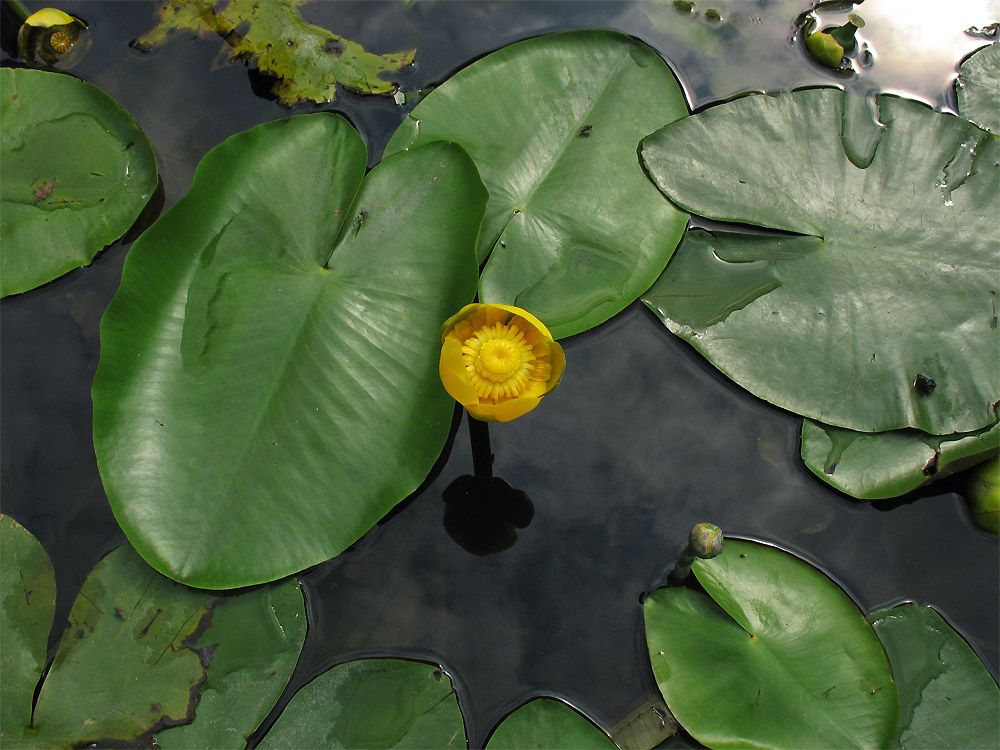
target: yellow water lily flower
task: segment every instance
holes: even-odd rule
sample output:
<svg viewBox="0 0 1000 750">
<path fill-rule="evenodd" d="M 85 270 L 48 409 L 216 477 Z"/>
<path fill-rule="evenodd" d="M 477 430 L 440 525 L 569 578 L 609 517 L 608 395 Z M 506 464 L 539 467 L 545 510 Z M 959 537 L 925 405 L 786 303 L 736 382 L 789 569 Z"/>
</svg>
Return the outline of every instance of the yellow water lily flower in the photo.
<svg viewBox="0 0 1000 750">
<path fill-rule="evenodd" d="M 472 416 L 482 421 L 505 422 L 521 416 L 537 406 L 541 398 L 557 386 L 565 366 L 565 358 L 562 348 L 541 321 L 523 309 L 514 306 L 491 304 L 469 304 L 444 323 L 441 334 L 442 346 L 439 369 L 442 382 L 449 394 L 465 407 Z"/>
</svg>

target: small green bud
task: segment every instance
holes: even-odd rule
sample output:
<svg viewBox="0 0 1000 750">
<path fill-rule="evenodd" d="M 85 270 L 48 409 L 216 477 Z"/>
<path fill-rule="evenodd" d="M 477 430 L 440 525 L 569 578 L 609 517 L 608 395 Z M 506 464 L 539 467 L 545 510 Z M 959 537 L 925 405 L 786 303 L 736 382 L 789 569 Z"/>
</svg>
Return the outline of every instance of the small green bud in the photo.
<svg viewBox="0 0 1000 750">
<path fill-rule="evenodd" d="M 839 68 L 844 55 L 844 49 L 831 34 L 824 32 L 815 32 L 806 37 L 806 47 L 809 52 L 817 61 L 826 66 L 835 69 Z"/>
<path fill-rule="evenodd" d="M 981 528 L 996 534 L 1000 534 L 1000 455 L 995 457 L 973 468 L 970 472 L 970 477 L 966 490 L 966 498 L 969 504 L 974 522 Z"/>
</svg>

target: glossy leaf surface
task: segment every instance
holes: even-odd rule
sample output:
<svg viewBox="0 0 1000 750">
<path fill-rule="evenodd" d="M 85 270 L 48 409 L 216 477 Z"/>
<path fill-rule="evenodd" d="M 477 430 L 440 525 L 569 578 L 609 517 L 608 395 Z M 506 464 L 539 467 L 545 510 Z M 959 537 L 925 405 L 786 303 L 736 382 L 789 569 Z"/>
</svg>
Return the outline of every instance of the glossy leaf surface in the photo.
<svg viewBox="0 0 1000 750">
<path fill-rule="evenodd" d="M 1000 341 L 996 320 L 1000 248 L 995 241 L 996 207 L 1000 198 L 1000 139 L 960 118 L 932 111 L 920 103 L 884 95 L 878 97 L 877 122 L 861 101 L 834 89 L 814 89 L 776 95 L 750 95 L 708 109 L 651 135 L 642 146 L 643 160 L 662 191 L 684 208 L 713 219 L 741 222 L 796 234 L 780 236 L 690 231 L 666 271 L 642 300 L 677 334 L 688 341 L 725 374 L 755 394 L 779 406 L 831 425 L 872 432 L 912 427 L 933 434 L 974 431 L 993 423 L 1000 385 L 996 356 Z"/>
<path fill-rule="evenodd" d="M 613 750 L 616 746 L 606 734 L 571 706 L 558 700 L 546 698 L 537 698 L 521 706 L 503 720 L 494 731 L 486 745 L 490 750 L 519 750 L 528 748 L 578 750 L 590 749 L 597 750 Z"/>
<path fill-rule="evenodd" d="M 100 250 L 127 232 L 156 188 L 157 171 L 151 146 L 130 115 L 120 108 L 112 98 L 92 85 L 66 75 L 34 70 L 3 68 L 0 72 L 0 117 L 4 123 L 0 139 L 0 201 L 3 243 L 0 265 L 0 293 L 4 296 L 29 290 L 54 279 L 75 268 L 88 264 Z"/>
<path fill-rule="evenodd" d="M 937 479 L 943 478 L 980 462 L 1000 449 L 1000 425 L 996 424 L 978 431 L 944 436 L 928 434 L 913 430 L 901 430 L 877 433 L 865 433 L 833 427 L 806 418 L 802 426 L 801 454 L 805 465 L 820 479 L 846 494 L 862 499 L 879 499 L 899 496 Z"/>
<path fill-rule="evenodd" d="M 961 636 L 932 608 L 908 603 L 868 616 L 888 654 L 901 703 L 899 730 L 894 747 L 935 749 L 956 748 L 995 748 L 1000 746 L 1000 690 L 983 663 Z"/>
<path fill-rule="evenodd" d="M 0 514 L 0 604 L 2 608 L 0 619 L 0 674 L 0 736 L 5 746 L 15 747 L 23 745 L 31 723 L 32 702 L 35 688 L 46 660 L 46 647 L 55 612 L 55 579 L 50 559 L 35 537 L 9 516 Z"/>
<path fill-rule="evenodd" d="M 480 283 L 480 302 L 516 305 L 536 314 L 558 339 L 598 325 L 629 305 L 657 278 L 680 238 L 688 217 L 652 189 L 635 154 L 638 143 L 646 134 L 688 114 L 681 89 L 666 63 L 648 46 L 625 35 L 607 31 L 575 31 L 544 36 L 507 46 L 462 70 L 426 97 L 410 114 L 391 139 L 386 154 L 438 139 L 458 142 L 472 155 L 490 195 L 477 254 L 485 264 Z"/>
<path fill-rule="evenodd" d="M 1000 133 L 1000 108 L 997 103 L 1000 98 L 1000 44 L 995 42 L 976 52 L 964 61 L 960 67 L 956 87 L 959 111 L 965 117 L 994 133 Z"/>
<path fill-rule="evenodd" d="M 476 277 L 474 246 L 486 196 L 472 161 L 454 144 L 437 143 L 385 160 L 363 180 L 366 156 L 361 138 L 342 117 L 321 113 L 265 124 L 231 138 L 208 154 L 199 166 L 191 191 L 139 239 L 126 261 L 121 288 L 103 318 L 101 360 L 94 386 L 95 442 L 102 477 L 117 518 L 133 545 L 151 565 L 170 577 L 205 588 L 231 588 L 277 579 L 340 553 L 421 483 L 445 444 L 454 404 L 441 385 L 437 370 L 442 322 L 474 297 Z"/>
<path fill-rule="evenodd" d="M 309 101 L 320 103 L 332 101 L 336 95 L 338 83 L 352 90 L 364 93 L 392 93 L 398 86 L 383 77 L 398 72 L 413 64 L 415 49 L 381 55 L 368 52 L 358 43 L 306 22 L 299 16 L 296 8 L 309 0 L 269 0 L 263 3 L 232 0 L 221 4 L 210 0 L 171 0 L 158 7 L 158 25 L 136 40 L 137 47 L 148 49 L 166 42 L 173 33 L 184 31 L 204 35 L 218 34 L 232 60 L 243 60 L 265 74 L 277 78 L 271 92 L 285 104 Z"/>
<path fill-rule="evenodd" d="M 297 692 L 258 747 L 265 748 L 461 748 L 466 746 L 464 724 L 450 677 L 438 667 L 414 661 L 387 659 L 369 659 L 350 662 L 333 667 Z"/>
<path fill-rule="evenodd" d="M 877 637 L 855 605 L 840 588 L 815 568 L 781 551 L 758 544 L 727 540 L 722 554 L 711 560 L 697 560 L 692 568 L 706 594 L 686 588 L 666 588 L 653 591 L 644 604 L 646 635 L 654 676 L 670 710 L 686 730 L 708 747 L 802 748 L 816 746 L 818 736 L 827 747 L 886 747 L 894 736 L 898 712 L 897 699 L 886 657 Z"/>
</svg>

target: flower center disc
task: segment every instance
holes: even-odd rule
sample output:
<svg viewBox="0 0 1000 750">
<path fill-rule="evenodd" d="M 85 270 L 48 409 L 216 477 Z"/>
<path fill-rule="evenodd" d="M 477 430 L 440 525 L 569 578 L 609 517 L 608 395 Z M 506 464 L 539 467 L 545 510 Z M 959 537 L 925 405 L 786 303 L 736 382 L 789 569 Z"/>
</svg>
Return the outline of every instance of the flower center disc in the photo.
<svg viewBox="0 0 1000 750">
<path fill-rule="evenodd" d="M 517 347 L 510 341 L 502 339 L 494 339 L 483 344 L 476 362 L 477 373 L 482 377 L 494 382 L 501 382 L 511 376 L 521 366 L 521 357 Z"/>
</svg>

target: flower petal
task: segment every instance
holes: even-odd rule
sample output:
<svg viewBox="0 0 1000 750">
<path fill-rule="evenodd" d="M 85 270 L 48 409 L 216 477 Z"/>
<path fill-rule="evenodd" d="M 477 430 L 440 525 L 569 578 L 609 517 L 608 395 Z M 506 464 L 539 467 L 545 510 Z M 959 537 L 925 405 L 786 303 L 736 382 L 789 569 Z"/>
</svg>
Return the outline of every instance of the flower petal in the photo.
<svg viewBox="0 0 1000 750">
<path fill-rule="evenodd" d="M 497 404 L 467 404 L 466 408 L 473 417 L 482 421 L 493 422 L 507 422 L 522 416 L 537 406 L 541 399 L 540 397 L 523 397 Z"/>
<path fill-rule="evenodd" d="M 468 379 L 462 356 L 462 345 L 458 338 L 452 334 L 444 338 L 439 363 L 439 371 L 441 380 L 447 392 L 457 401 L 467 408 L 478 403 L 478 394 Z"/>
</svg>

